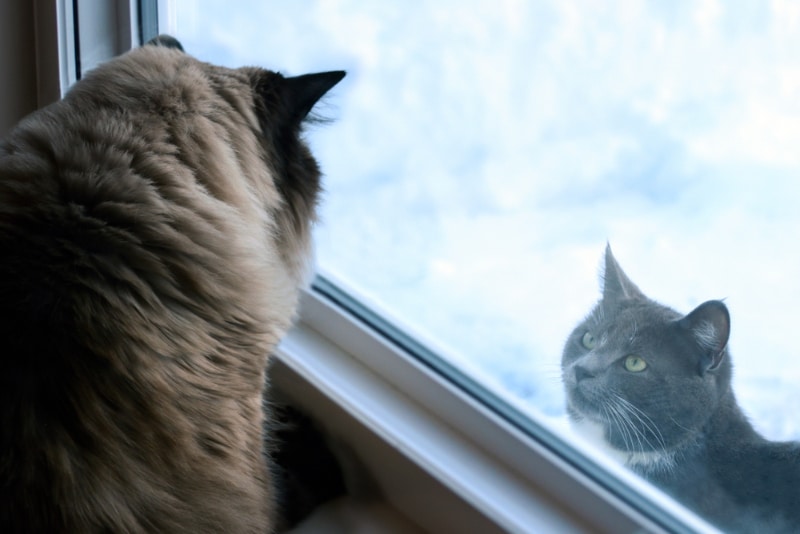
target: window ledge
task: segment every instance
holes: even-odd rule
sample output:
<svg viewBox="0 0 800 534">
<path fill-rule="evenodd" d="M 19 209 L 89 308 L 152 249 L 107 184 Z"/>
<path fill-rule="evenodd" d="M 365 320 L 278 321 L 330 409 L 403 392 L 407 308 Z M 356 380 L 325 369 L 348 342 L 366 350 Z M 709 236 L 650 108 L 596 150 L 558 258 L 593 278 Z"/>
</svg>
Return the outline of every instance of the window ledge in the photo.
<svg viewBox="0 0 800 534">
<path fill-rule="evenodd" d="M 320 294 L 310 290 L 302 295 L 301 320 L 279 347 L 272 374 L 274 387 L 316 419 L 330 434 L 348 445 L 367 469 L 388 502 L 427 531 L 471 532 L 662 532 L 671 530 L 623 501 L 542 444 L 523 433 L 387 341 L 365 328 L 353 317 Z M 685 527 L 695 531 L 709 531 L 709 527 L 622 469 L 587 450 L 582 452 L 600 463 L 647 498 L 654 499 Z"/>
</svg>

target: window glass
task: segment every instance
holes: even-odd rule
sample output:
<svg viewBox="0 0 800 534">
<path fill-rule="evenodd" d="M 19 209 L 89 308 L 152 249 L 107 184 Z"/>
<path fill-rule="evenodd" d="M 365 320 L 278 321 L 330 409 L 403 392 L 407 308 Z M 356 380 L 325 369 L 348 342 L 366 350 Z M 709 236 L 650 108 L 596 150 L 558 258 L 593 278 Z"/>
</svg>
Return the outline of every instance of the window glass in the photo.
<svg viewBox="0 0 800 534">
<path fill-rule="evenodd" d="M 337 119 L 335 125 L 312 130 L 310 140 L 325 172 L 326 189 L 317 241 L 320 270 L 371 300 L 490 382 L 522 399 L 547 416 L 564 416 L 559 360 L 564 339 L 599 296 L 597 269 L 607 239 L 624 269 L 648 295 L 686 313 L 705 299 L 725 298 L 732 315 L 731 344 L 737 394 L 758 428 L 771 439 L 800 439 L 800 421 L 785 406 L 800 406 L 800 365 L 794 363 L 795 296 L 800 294 L 800 249 L 790 243 L 800 227 L 800 150 L 800 10 L 791 3 L 615 3 L 611 7 L 595 3 L 493 1 L 461 3 L 260 2 L 230 8 L 225 2 L 178 0 L 169 2 L 167 25 L 196 57 L 228 65 L 259 64 L 290 74 L 344 68 L 350 73 L 321 114 Z"/>
<path fill-rule="evenodd" d="M 686 314 L 704 300 L 724 298 L 732 316 L 731 348 L 736 396 L 757 430 L 772 440 L 799 439 L 800 371 L 793 334 L 800 283 L 800 249 L 792 240 L 800 231 L 800 150 L 800 7 L 791 2 L 584 2 L 495 0 L 463 2 L 248 1 L 244 2 L 173 0 L 162 4 L 162 29 L 176 33 L 188 51 L 204 60 L 235 66 L 255 63 L 290 74 L 346 68 L 348 76 L 319 111 L 336 123 L 312 129 L 308 137 L 324 171 L 326 188 L 317 240 L 319 270 L 436 349 L 446 359 L 519 406 L 561 427 L 566 419 L 559 360 L 566 337 L 599 298 L 598 275 L 607 240 L 624 270 L 647 295 Z"/>
</svg>

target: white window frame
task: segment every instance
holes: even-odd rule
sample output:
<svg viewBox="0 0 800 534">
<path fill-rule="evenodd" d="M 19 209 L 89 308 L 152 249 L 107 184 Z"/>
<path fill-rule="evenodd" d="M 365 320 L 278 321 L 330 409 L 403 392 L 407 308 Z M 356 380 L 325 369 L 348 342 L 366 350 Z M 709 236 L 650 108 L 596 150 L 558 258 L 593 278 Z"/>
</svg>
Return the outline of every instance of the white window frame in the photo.
<svg viewBox="0 0 800 534">
<path fill-rule="evenodd" d="M 300 321 L 279 346 L 272 368 L 272 386 L 310 414 L 337 439 L 354 451 L 390 504 L 425 529 L 434 532 L 716 532 L 713 528 L 622 468 L 581 445 L 564 442 L 531 417 L 529 433 L 492 410 L 335 302 L 327 292 L 314 287 L 302 292 Z M 40 107 L 61 97 L 85 69 L 141 43 L 138 2 L 125 0 L 36 0 L 38 97 Z M 161 1 L 155 9 L 162 18 L 170 15 Z M 149 24 L 151 34 L 158 25 Z"/>
<path fill-rule="evenodd" d="M 140 44 L 139 32 L 140 24 L 138 19 L 139 3 L 135 0 L 35 0 L 34 6 L 35 12 L 37 59 L 37 99 L 39 108 L 60 99 L 74 82 L 80 79 L 82 72 L 86 72 L 101 62 L 132 48 Z"/>
<path fill-rule="evenodd" d="M 366 463 L 372 461 L 371 470 L 391 504 L 432 532 L 448 532 L 712 532 L 716 530 L 632 474 L 579 443 L 565 443 L 556 437 L 557 449 L 524 432 L 375 331 L 314 287 L 302 293 L 300 320 L 279 347 L 273 375 L 279 389 L 285 381 L 296 393 L 291 399 L 314 416 L 334 435 L 348 437 Z M 448 496 L 458 498 L 461 507 L 456 511 L 431 500 L 424 504 L 408 497 L 425 491 L 426 477 L 436 480 L 449 495 L 439 497 L 443 504 Z M 394 468 L 382 472 L 380 459 L 398 452 L 404 461 L 425 474 L 398 479 Z M 361 446 L 355 436 L 365 434 L 379 438 Z M 474 529 L 480 517 L 493 530 Z M 539 433 L 548 431 L 531 417 L 532 426 L 541 426 Z M 461 515 L 471 519 L 461 523 Z"/>
</svg>

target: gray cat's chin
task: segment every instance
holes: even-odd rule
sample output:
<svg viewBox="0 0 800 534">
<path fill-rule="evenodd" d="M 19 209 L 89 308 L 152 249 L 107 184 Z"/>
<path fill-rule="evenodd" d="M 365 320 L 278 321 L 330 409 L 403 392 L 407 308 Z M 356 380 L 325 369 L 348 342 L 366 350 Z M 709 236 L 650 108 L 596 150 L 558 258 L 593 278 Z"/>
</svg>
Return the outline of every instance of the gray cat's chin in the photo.
<svg viewBox="0 0 800 534">
<path fill-rule="evenodd" d="M 612 445 L 606 438 L 605 427 L 603 423 L 594 421 L 569 409 L 570 415 L 570 425 L 575 433 L 603 454 L 618 463 L 641 473 L 669 471 L 674 468 L 674 453 L 667 451 L 655 451 L 647 452 L 623 450 Z"/>
<path fill-rule="evenodd" d="M 606 436 L 606 428 L 607 422 L 599 418 L 596 418 L 581 412 L 573 407 L 569 405 L 567 409 L 570 426 L 574 432 L 586 441 L 596 445 L 601 445 L 604 447 L 609 447 L 617 450 L 608 440 Z M 621 450 L 618 452 L 627 452 Z"/>
<path fill-rule="evenodd" d="M 567 394 L 567 411 L 571 420 L 580 420 L 587 419 L 597 423 L 606 424 L 608 421 L 597 409 L 598 402 L 591 402 L 585 398 L 583 394 L 576 389 Z"/>
</svg>

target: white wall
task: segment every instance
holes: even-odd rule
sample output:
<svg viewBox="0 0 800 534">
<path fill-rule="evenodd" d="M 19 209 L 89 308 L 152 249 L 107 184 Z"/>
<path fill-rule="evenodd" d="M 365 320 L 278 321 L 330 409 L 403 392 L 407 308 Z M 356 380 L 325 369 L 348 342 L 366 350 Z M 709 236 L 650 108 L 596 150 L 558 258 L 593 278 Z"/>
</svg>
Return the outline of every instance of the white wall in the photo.
<svg viewBox="0 0 800 534">
<path fill-rule="evenodd" d="M 4 136 L 16 122 L 35 109 L 37 100 L 34 10 L 34 3 L 29 0 L 0 0 L 0 137 Z"/>
</svg>

